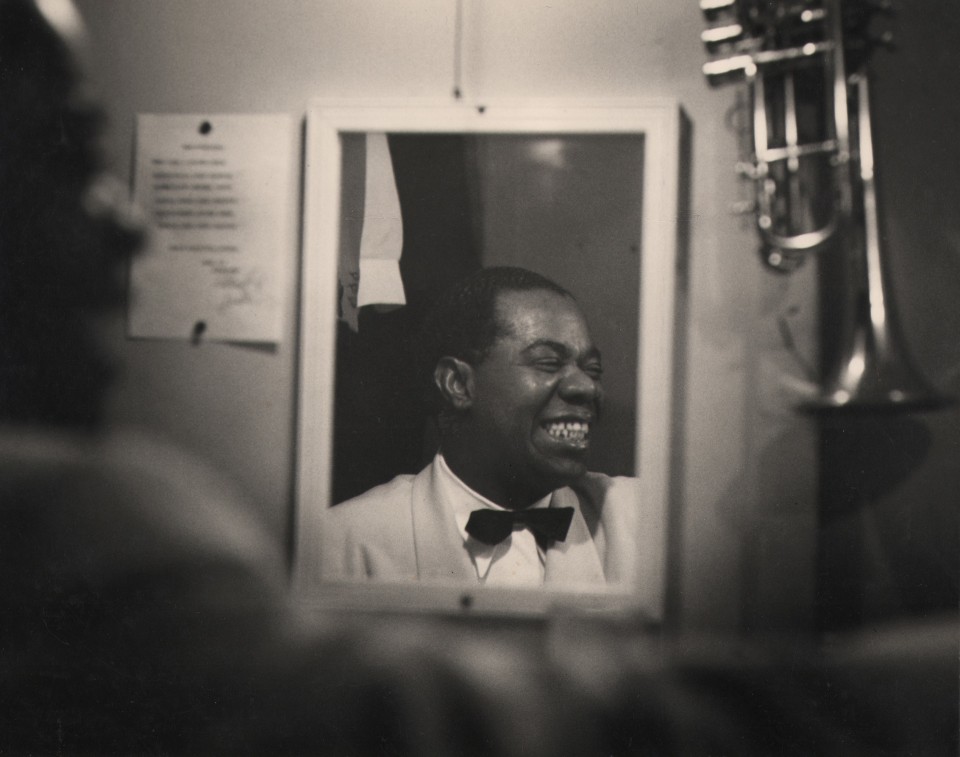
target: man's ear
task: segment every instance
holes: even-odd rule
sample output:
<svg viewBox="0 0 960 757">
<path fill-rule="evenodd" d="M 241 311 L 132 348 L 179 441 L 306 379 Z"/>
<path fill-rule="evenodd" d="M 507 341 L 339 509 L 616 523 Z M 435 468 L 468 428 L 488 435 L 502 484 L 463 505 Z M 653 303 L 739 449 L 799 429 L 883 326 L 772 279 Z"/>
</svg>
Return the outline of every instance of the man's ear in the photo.
<svg viewBox="0 0 960 757">
<path fill-rule="evenodd" d="M 472 405 L 474 393 L 474 376 L 472 366 L 465 361 L 451 356 L 446 356 L 439 360 L 434 371 L 434 382 L 443 397 L 446 404 L 453 409 L 460 411 L 468 409 Z"/>
</svg>

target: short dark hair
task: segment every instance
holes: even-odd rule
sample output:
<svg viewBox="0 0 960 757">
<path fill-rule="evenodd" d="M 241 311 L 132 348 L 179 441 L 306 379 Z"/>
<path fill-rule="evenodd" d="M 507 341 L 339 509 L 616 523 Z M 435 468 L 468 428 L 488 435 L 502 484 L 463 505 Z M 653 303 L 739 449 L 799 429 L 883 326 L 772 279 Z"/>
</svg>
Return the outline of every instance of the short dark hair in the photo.
<svg viewBox="0 0 960 757">
<path fill-rule="evenodd" d="M 544 276 L 519 267 L 497 266 L 482 269 L 456 283 L 437 299 L 426 316 L 421 330 L 418 361 L 427 397 L 436 402 L 433 372 L 439 360 L 446 356 L 456 357 L 473 364 L 482 362 L 496 339 L 504 333 L 503 326 L 496 317 L 496 302 L 500 293 L 545 290 L 573 299 L 570 292 Z"/>
</svg>

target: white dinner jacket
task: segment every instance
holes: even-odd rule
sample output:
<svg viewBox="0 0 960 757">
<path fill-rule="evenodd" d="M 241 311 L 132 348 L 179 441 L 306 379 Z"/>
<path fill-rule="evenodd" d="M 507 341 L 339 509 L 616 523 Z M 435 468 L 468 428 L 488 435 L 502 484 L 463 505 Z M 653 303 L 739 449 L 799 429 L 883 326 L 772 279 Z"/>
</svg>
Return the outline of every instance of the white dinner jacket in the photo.
<svg viewBox="0 0 960 757">
<path fill-rule="evenodd" d="M 324 512 L 320 552 L 321 580 L 367 580 L 439 582 L 478 582 L 477 574 L 454 518 L 452 508 L 443 498 L 434 461 L 416 475 L 402 475 Z M 550 588 L 587 589 L 613 584 L 630 584 L 636 578 L 639 511 L 639 479 L 588 473 L 574 488 L 567 487 L 554 491 L 549 507 L 573 507 L 575 511 L 566 541 L 553 543 L 546 553 L 544 582 Z"/>
</svg>

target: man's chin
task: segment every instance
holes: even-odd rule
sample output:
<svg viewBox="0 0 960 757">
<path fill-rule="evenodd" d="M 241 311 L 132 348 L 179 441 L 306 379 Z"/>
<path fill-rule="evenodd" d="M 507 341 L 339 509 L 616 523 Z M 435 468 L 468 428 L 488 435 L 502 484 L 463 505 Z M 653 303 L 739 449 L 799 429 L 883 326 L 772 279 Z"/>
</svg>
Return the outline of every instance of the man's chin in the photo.
<svg viewBox="0 0 960 757">
<path fill-rule="evenodd" d="M 543 479 L 548 482 L 549 488 L 553 490 L 573 484 L 587 473 L 586 459 L 578 459 L 562 458 L 546 461 L 540 468 Z"/>
</svg>

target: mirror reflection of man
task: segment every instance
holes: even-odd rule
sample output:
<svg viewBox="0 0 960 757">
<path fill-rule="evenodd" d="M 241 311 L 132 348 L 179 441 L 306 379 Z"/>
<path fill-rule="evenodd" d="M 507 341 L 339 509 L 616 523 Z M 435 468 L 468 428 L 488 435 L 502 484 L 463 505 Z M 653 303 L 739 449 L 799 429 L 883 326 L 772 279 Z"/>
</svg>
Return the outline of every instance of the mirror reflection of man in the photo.
<svg viewBox="0 0 960 757">
<path fill-rule="evenodd" d="M 325 579 L 468 581 L 482 584 L 585 589 L 634 579 L 638 480 L 587 472 L 587 454 L 603 400 L 601 355 L 591 338 L 585 318 L 571 294 L 548 279 L 522 268 L 485 268 L 454 287 L 439 299 L 424 328 L 424 359 L 438 405 L 440 449 L 430 465 L 415 476 L 403 475 L 327 511 L 320 556 L 322 574 Z"/>
</svg>

